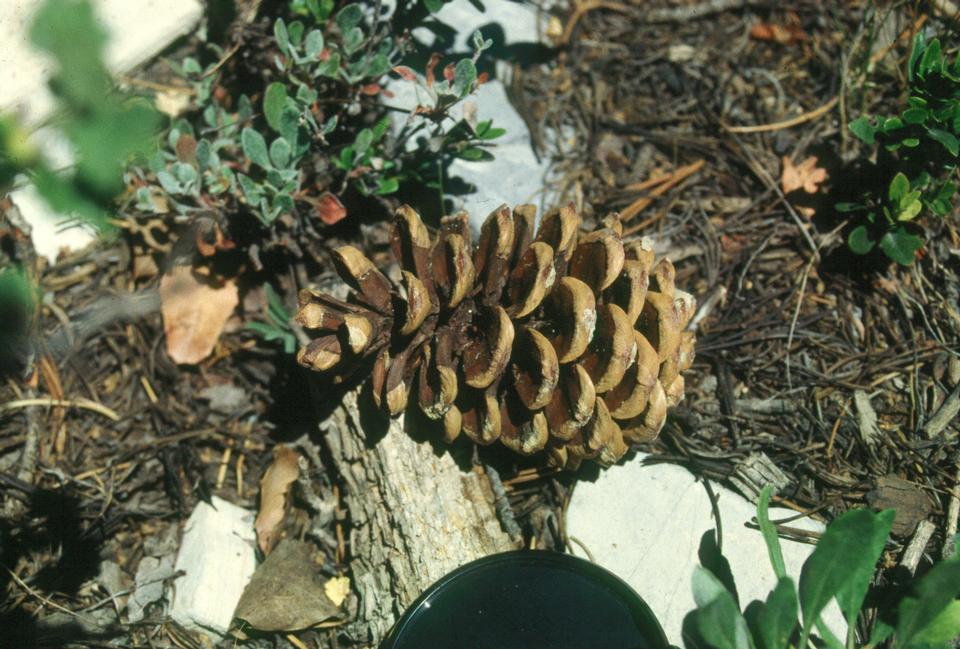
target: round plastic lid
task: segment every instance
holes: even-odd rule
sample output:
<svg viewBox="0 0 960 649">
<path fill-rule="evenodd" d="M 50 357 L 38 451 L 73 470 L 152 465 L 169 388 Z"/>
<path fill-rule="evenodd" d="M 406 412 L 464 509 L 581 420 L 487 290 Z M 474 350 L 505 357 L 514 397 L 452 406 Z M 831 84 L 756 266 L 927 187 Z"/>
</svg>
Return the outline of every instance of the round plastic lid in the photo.
<svg viewBox="0 0 960 649">
<path fill-rule="evenodd" d="M 573 556 L 554 552 L 521 550 L 494 555 L 469 563 L 442 578 L 419 597 L 398 622 L 379 649 L 663 649 L 669 646 L 659 624 L 647 605 L 625 582 L 599 566 Z"/>
</svg>

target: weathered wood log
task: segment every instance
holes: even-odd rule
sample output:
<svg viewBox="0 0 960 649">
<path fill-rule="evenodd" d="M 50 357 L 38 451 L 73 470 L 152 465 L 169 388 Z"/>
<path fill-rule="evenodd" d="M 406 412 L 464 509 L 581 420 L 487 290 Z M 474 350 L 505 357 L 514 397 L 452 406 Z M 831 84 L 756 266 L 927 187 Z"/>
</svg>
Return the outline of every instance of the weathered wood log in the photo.
<svg viewBox="0 0 960 649">
<path fill-rule="evenodd" d="M 450 571 L 474 559 L 514 548 L 496 517 L 493 492 L 484 473 L 459 466 L 448 450 L 433 446 L 429 440 L 417 441 L 403 430 L 402 419 L 385 422 L 385 432 L 363 421 L 357 392 L 351 392 L 321 427 L 335 465 L 345 485 L 344 497 L 350 516 L 350 563 L 355 587 L 360 597 L 357 619 L 347 630 L 351 637 L 376 647 L 406 607 L 431 584 Z"/>
</svg>

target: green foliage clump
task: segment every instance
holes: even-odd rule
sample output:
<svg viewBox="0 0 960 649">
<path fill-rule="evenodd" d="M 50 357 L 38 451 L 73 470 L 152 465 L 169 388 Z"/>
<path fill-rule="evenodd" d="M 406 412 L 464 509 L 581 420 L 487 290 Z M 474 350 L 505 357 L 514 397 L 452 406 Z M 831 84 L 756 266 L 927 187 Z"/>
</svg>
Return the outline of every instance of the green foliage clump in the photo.
<svg viewBox="0 0 960 649">
<path fill-rule="evenodd" d="M 852 510 L 839 517 L 827 528 L 814 551 L 802 566 L 798 582 L 787 574 L 776 530 L 766 514 L 772 490 L 768 487 L 760 496 L 757 517 L 778 582 L 765 601 L 751 601 L 741 614 L 733 579 L 728 570 L 699 566 L 694 574 L 693 587 L 697 607 L 684 620 L 684 643 L 688 648 L 745 649 L 787 649 L 813 646 L 834 649 L 852 649 L 859 646 L 873 647 L 883 643 L 902 649 L 947 649 L 960 633 L 960 555 L 956 555 L 933 566 L 922 578 L 914 580 L 898 594 L 881 599 L 871 633 L 865 642 L 857 642 L 857 624 L 893 521 L 893 509 L 877 513 L 862 509 Z M 848 625 L 847 637 L 842 640 L 836 638 L 824 623 L 820 614 L 835 598 Z M 712 563 L 726 564 L 721 556 Z"/>
<path fill-rule="evenodd" d="M 192 123 L 182 118 L 171 126 L 165 150 L 153 158 L 147 172 L 140 172 L 137 207 L 145 211 L 162 211 L 170 205 L 180 213 L 216 206 L 231 214 L 242 204 L 263 226 L 270 226 L 283 214 L 298 214 L 298 207 L 317 205 L 317 192 L 327 189 L 341 195 L 348 186 L 365 196 L 395 194 L 405 182 L 413 182 L 442 190 L 442 169 L 454 158 L 477 160 L 493 158 L 485 148 L 503 132 L 486 122 L 471 128 L 463 121 L 451 124 L 449 109 L 475 91 L 484 80 L 475 67 L 478 57 L 492 43 L 475 34 L 473 54 L 445 67 L 443 80 L 435 81 L 432 71 L 440 57 L 432 58 L 423 78 L 401 63 L 410 45 L 402 38 L 393 37 L 387 19 L 366 13 L 360 4 L 348 3 L 335 12 L 330 0 L 290 0 L 287 13 L 273 21 L 269 67 L 263 89 L 247 88 L 259 100 L 256 107 L 246 94 L 227 99 L 215 91 L 225 54 L 214 47 L 217 59 L 204 67 L 194 58 L 185 59 L 180 71 L 193 85 L 196 112 Z M 394 132 L 385 106 L 365 101 L 384 92 L 385 77 L 392 71 L 417 84 L 424 104 Z M 413 139 L 428 130 L 427 138 Z"/>
<path fill-rule="evenodd" d="M 113 91 L 113 82 L 102 58 L 107 37 L 96 20 L 90 3 L 85 0 L 47 0 L 37 11 L 30 32 L 33 44 L 51 55 L 57 66 L 50 85 L 57 103 L 57 112 L 52 124 L 65 134 L 76 156 L 76 164 L 67 171 L 55 171 L 29 143 L 30 130 L 11 116 L 0 116 L 0 189 L 9 188 L 18 174 L 29 174 L 41 195 L 55 211 L 74 215 L 98 226 L 103 226 L 115 198 L 124 188 L 122 171 L 131 158 L 147 154 L 154 146 L 154 136 L 160 126 L 159 116 L 147 102 L 123 96 Z"/>
<path fill-rule="evenodd" d="M 873 118 L 862 116 L 850 123 L 849 128 L 864 144 L 880 146 L 878 170 L 884 172 L 878 185 L 882 191 L 865 191 L 859 201 L 837 204 L 837 211 L 849 213 L 857 222 L 848 234 L 848 245 L 855 254 L 866 254 L 878 247 L 891 259 L 903 265 L 911 264 L 925 241 L 910 224 L 927 210 L 941 217 L 952 211 L 952 198 L 956 190 L 954 179 L 960 154 L 960 55 L 950 64 L 937 38 L 927 43 L 921 33 L 916 38 L 908 64 L 908 97 L 906 107 L 899 115 Z"/>
</svg>

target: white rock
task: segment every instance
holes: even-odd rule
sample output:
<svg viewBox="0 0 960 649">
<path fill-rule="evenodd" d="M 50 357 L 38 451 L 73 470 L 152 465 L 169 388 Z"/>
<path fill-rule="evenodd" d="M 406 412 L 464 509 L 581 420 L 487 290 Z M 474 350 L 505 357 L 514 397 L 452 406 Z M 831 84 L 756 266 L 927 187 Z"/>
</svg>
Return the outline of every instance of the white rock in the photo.
<svg viewBox="0 0 960 649">
<path fill-rule="evenodd" d="M 567 534 L 588 548 L 595 561 L 628 582 L 648 604 L 659 619 L 670 642 L 682 647 L 681 630 L 683 617 L 695 607 L 691 585 L 693 570 L 700 563 L 697 555 L 702 534 L 716 527 L 709 498 L 704 487 L 684 468 L 669 464 L 643 465 L 643 454 L 630 461 L 602 472 L 595 482 L 580 482 L 574 490 L 567 514 Z M 744 525 L 756 515 L 756 506 L 736 493 L 714 484 L 722 525 L 722 550 L 731 567 L 742 608 L 753 599 L 764 600 L 776 582 L 761 533 Z M 798 580 L 801 566 L 813 549 L 812 545 L 780 539 L 788 575 Z M 829 606 L 824 615 L 827 624 L 838 637 L 845 638 L 846 625 L 835 602 Z M 808 518 L 789 523 L 793 527 L 822 532 L 823 526 Z M 770 516 L 773 520 L 795 514 L 791 509 L 770 508 Z M 584 551 L 574 541 L 570 546 L 574 554 L 586 558 Z"/>
<path fill-rule="evenodd" d="M 526 202 L 540 203 L 545 180 L 549 167 L 549 159 L 536 160 L 531 144 L 531 136 L 525 122 L 509 101 L 503 83 L 496 78 L 479 87 L 476 93 L 451 109 L 447 127 L 451 126 L 463 116 L 464 105 L 471 102 L 476 108 L 475 114 L 478 121 L 493 120 L 493 127 L 506 129 L 506 134 L 494 141 L 496 146 L 491 149 L 495 161 L 475 162 L 456 160 L 450 165 L 449 175 L 458 177 L 476 187 L 476 192 L 463 196 L 450 196 L 459 208 L 469 212 L 473 226 L 477 230 L 489 213 L 504 203 L 511 206 Z M 484 4 L 486 11 L 481 13 L 469 1 L 447 3 L 436 15 L 437 19 L 458 29 L 453 48 L 455 52 L 466 53 L 472 51 L 472 34 L 476 29 L 498 25 L 502 30 L 504 44 L 535 43 L 539 39 L 538 18 L 536 8 L 507 0 L 487 0 Z M 395 96 L 385 102 L 393 107 L 411 112 L 418 104 L 414 83 L 393 79 L 387 87 Z M 429 30 L 418 28 L 414 33 L 425 42 L 431 42 L 433 37 Z M 399 128 L 405 121 L 401 118 L 394 120 L 394 127 Z M 416 140 L 410 140 L 408 147 L 416 147 Z M 489 29 L 482 29 L 486 37 L 492 33 Z"/>
<path fill-rule="evenodd" d="M 177 571 L 183 570 L 185 574 L 175 580 L 173 603 L 170 613 L 175 620 L 186 627 L 201 631 L 227 632 L 236 606 L 255 569 L 255 553 L 254 514 L 217 497 L 212 497 L 213 507 L 205 503 L 199 503 L 186 523 L 175 567 Z"/>
</svg>

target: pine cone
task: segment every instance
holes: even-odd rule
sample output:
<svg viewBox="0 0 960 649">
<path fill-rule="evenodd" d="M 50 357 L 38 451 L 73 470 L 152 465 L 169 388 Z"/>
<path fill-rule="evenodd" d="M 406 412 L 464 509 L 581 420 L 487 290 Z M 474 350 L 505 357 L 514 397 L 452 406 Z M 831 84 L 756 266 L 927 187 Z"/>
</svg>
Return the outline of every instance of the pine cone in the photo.
<svg viewBox="0 0 960 649">
<path fill-rule="evenodd" d="M 654 261 L 654 253 L 643 241 L 624 246 L 618 218 L 607 218 L 601 229 L 579 236 L 580 217 L 572 206 L 547 213 L 535 234 L 535 206 L 521 205 L 512 212 L 505 205 L 491 213 L 481 229 L 479 243 L 474 250 L 466 213 L 445 218 L 434 240 L 416 212 L 406 205 L 398 210 L 390 241 L 401 271 L 397 287 L 357 249 L 346 245 L 334 252 L 336 270 L 353 291 L 347 302 L 307 289 L 301 292 L 297 323 L 321 334 L 298 352 L 299 363 L 342 380 L 358 371 L 370 371 L 374 401 L 394 417 L 411 404 L 439 423 L 448 442 L 463 434 L 479 444 L 501 443 L 522 455 L 545 451 L 551 464 L 576 468 L 584 458 L 596 458 L 604 465 L 616 462 L 632 443 L 654 439 L 663 425 L 667 408 L 684 398 L 684 372 L 694 360 L 694 334 L 684 330 L 696 306 L 692 296 L 674 288 L 675 269 L 669 260 Z"/>
</svg>

